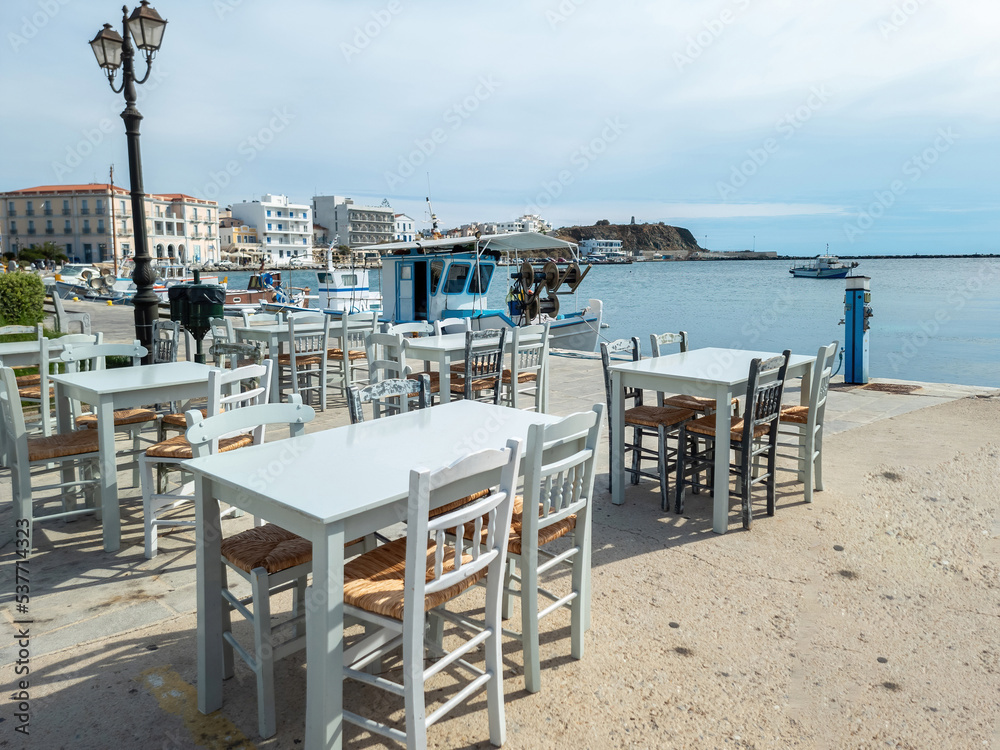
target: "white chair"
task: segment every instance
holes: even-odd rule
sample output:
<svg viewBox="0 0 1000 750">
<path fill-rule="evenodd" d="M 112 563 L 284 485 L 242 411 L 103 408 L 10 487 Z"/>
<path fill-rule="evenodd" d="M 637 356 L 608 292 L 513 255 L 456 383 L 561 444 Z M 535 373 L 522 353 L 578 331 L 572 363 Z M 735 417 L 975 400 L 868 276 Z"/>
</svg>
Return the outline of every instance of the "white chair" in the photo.
<svg viewBox="0 0 1000 750">
<path fill-rule="evenodd" d="M 328 379 L 330 320 L 329 316 L 320 313 L 305 315 L 301 314 L 289 315 L 287 323 L 289 332 L 289 352 L 278 355 L 279 381 L 287 375 L 288 383 L 292 393 L 302 396 L 304 401 L 308 401 L 307 395 L 315 394 L 320 410 L 325 411 L 327 400 L 326 384 Z"/>
<path fill-rule="evenodd" d="M 412 321 L 410 322 L 387 325 L 384 332 L 390 334 L 397 334 L 402 335 L 404 339 L 417 338 L 436 335 L 435 325 L 427 321 Z M 429 361 L 423 361 L 421 372 L 432 376 L 432 381 L 438 374 L 431 372 L 431 366 Z M 414 371 L 410 374 L 419 374 Z"/>
<path fill-rule="evenodd" d="M 10 468 L 15 522 L 13 533 L 17 550 L 27 549 L 28 555 L 33 548 L 33 529 L 35 521 L 69 517 L 98 511 L 94 499 L 94 491 L 100 469 L 100 458 L 97 432 L 88 430 L 30 438 L 26 432 L 21 402 L 13 369 L 0 366 L 0 428 L 3 432 L 3 441 L 7 464 Z M 62 471 L 64 463 L 75 463 L 83 472 L 83 479 L 46 485 L 33 484 L 32 468 L 37 469 L 35 476 L 52 471 Z M 36 516 L 34 512 L 34 504 L 37 494 L 46 490 L 60 490 L 63 511 Z M 87 493 L 85 508 L 76 508 L 67 490 L 76 487 L 84 487 Z"/>
<path fill-rule="evenodd" d="M 183 472 L 183 464 L 194 455 L 192 447 L 184 435 L 178 435 L 150 446 L 140 459 L 144 522 L 145 556 L 151 560 L 158 552 L 157 537 L 159 527 L 192 527 L 195 523 L 191 519 L 162 515 L 193 501 L 193 489 L 189 482 L 181 482 L 178 487 L 168 492 L 154 485 L 153 468 L 178 467 Z M 214 415 L 269 402 L 272 360 L 265 360 L 263 365 L 252 365 L 229 370 L 211 369 L 208 374 L 207 405 L 205 413 L 194 408 L 184 415 L 190 426 L 191 414 L 198 414 L 201 420 L 208 414 Z M 254 432 L 226 437 L 213 447 L 213 451 L 229 451 L 263 442 L 265 432 L 262 427 Z"/>
<path fill-rule="evenodd" d="M 782 406 L 779 424 L 779 448 L 794 448 L 795 454 L 779 453 L 780 457 L 796 459 L 799 481 L 804 483 L 804 502 L 812 502 L 814 486 L 817 491 L 823 491 L 822 466 L 823 428 L 829 385 L 839 342 L 835 341 L 828 345 L 819 348 L 811 380 L 808 405 Z"/>
<path fill-rule="evenodd" d="M 259 732 L 264 740 L 276 733 L 274 662 L 305 647 L 305 595 L 307 579 L 312 567 L 312 549 L 309 541 L 273 524 L 265 524 L 228 537 L 221 542 L 223 618 L 223 652 L 224 676 L 228 679 L 234 675 L 234 650 L 247 664 L 256 676 Z M 270 403 L 248 406 L 206 418 L 194 410 L 188 413 L 192 423 L 186 434 L 194 457 L 211 455 L 232 435 L 261 431 L 268 425 L 287 424 L 292 438 L 304 434 L 305 424 L 314 418 L 315 410 L 302 404 L 299 396 L 292 394 L 288 403 Z M 293 592 L 292 617 L 284 622 L 272 623 L 271 597 L 289 589 Z M 253 653 L 239 643 L 232 628 L 231 613 L 234 609 L 253 626 Z M 251 584 L 251 596 L 241 599 L 228 585 L 227 567 Z M 276 628 L 294 623 L 294 631 L 289 639 L 280 641 L 272 635 Z"/>
<path fill-rule="evenodd" d="M 512 597 L 518 595 L 521 606 L 521 629 L 519 633 L 504 632 L 522 641 L 526 690 L 533 693 L 540 691 L 539 621 L 564 606 L 570 610 L 570 650 L 572 658 L 581 659 L 584 651 L 583 635 L 590 625 L 592 506 L 596 456 L 604 406 L 596 403 L 592 411 L 573 414 L 554 424 L 529 426 L 523 470 L 523 504 L 516 500 L 508 549 L 509 560 L 505 582 L 504 619 L 509 618 Z M 539 586 L 540 577 L 562 565 L 571 569 L 569 594 L 557 595 Z M 567 535 L 573 536 L 569 546 L 556 554 L 545 549 L 545 545 Z M 539 612 L 539 594 L 552 603 Z M 516 563 L 518 574 L 512 572 Z"/>
<path fill-rule="evenodd" d="M 445 333 L 460 333 L 472 330 L 470 317 L 452 317 L 433 321 L 435 335 L 442 335 Z"/>
<path fill-rule="evenodd" d="M 252 312 L 245 310 L 241 312 L 244 327 L 271 325 L 278 325 L 282 323 L 282 317 L 280 313 Z"/>
<path fill-rule="evenodd" d="M 490 742 L 499 747 L 505 740 L 505 728 L 501 654 L 501 593 L 521 441 L 511 439 L 504 450 L 478 452 L 436 471 L 415 468 L 411 473 L 407 519 L 407 536 L 365 553 L 345 565 L 344 613 L 377 630 L 368 631 L 344 652 L 345 678 L 382 689 L 405 700 L 405 731 L 345 709 L 344 720 L 414 748 L 427 748 L 427 727 L 480 690 L 486 689 Z M 476 628 L 466 619 L 444 609 L 447 602 L 486 576 L 485 628 Z M 468 683 L 429 714 L 426 705 L 425 682 L 447 666 L 473 675 Z M 446 619 L 457 625 L 449 634 L 469 636 L 451 651 L 445 651 L 424 634 L 429 619 Z M 402 683 L 363 670 L 402 645 Z M 430 510 L 461 498 L 471 486 L 490 486 L 500 472 L 499 488 L 490 494 L 430 519 Z M 465 552 L 461 531 L 472 521 L 475 539 L 485 539 L 484 545 L 474 544 Z M 485 651 L 485 669 L 475 668 L 462 657 L 481 648 Z M 425 648 L 438 658 L 425 668 Z M 458 529 L 459 537 L 451 543 L 446 532 Z"/>
<path fill-rule="evenodd" d="M 369 378 L 361 375 L 367 371 L 367 355 L 365 347 L 366 337 L 376 332 L 377 317 L 375 312 L 361 312 L 363 313 L 345 314 L 331 326 L 331 339 L 336 339 L 336 345 L 329 349 L 329 365 L 330 385 L 346 398 L 347 389 L 350 385 L 367 383 Z"/>
<path fill-rule="evenodd" d="M 216 347 L 216 344 L 228 344 L 236 342 L 234 327 L 230 318 L 213 318 L 209 320 L 210 326 L 210 334 L 212 338 L 212 344 L 211 353 L 216 367 L 227 367 L 228 358 L 223 347 Z"/>
<path fill-rule="evenodd" d="M 525 408 L 522 402 L 530 397 L 533 402 L 529 409 L 538 412 L 545 412 L 547 408 L 546 398 L 547 386 L 546 382 L 549 350 L 549 333 L 550 321 L 546 323 L 512 328 L 511 333 L 511 366 L 503 371 L 502 382 L 505 404 L 514 408 Z"/>
<path fill-rule="evenodd" d="M 148 353 L 138 340 L 134 340 L 132 344 L 102 344 L 65 345 L 59 359 L 65 364 L 68 372 L 100 371 L 106 369 L 106 357 L 113 356 L 131 359 L 131 366 L 140 367 L 142 358 Z M 139 407 L 135 408 L 118 409 L 114 410 L 114 424 L 115 434 L 128 436 L 132 442 L 131 450 L 118 451 L 118 455 L 131 456 L 132 475 L 133 487 L 140 483 L 138 457 L 142 451 L 141 434 L 144 428 L 157 426 L 158 415 L 155 409 Z M 95 413 L 79 413 L 77 404 L 74 404 L 75 423 L 78 428 L 97 429 L 98 419 Z"/>
<path fill-rule="evenodd" d="M 152 340 L 152 363 L 171 362 L 177 362 L 177 349 L 181 334 L 179 322 L 159 319 L 153 321 Z"/>
</svg>

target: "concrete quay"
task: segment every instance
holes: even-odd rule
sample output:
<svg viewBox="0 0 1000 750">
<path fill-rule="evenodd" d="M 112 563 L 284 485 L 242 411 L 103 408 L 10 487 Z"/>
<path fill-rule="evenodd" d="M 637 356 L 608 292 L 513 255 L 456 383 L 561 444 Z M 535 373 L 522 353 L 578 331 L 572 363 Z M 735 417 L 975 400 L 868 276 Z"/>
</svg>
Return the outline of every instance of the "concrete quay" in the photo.
<svg viewBox="0 0 1000 750">
<path fill-rule="evenodd" d="M 831 388 L 826 422 L 825 489 L 807 506 L 792 473 L 779 473 L 777 513 L 768 519 L 759 501 L 753 530 L 743 531 L 734 506 L 727 535 L 712 534 L 710 497 L 690 497 L 684 516 L 661 512 L 656 483 L 627 486 L 623 506 L 610 504 L 606 439 L 602 440 L 594 502 L 592 625 L 582 661 L 569 658 L 568 615 L 557 613 L 542 622 L 542 693 L 524 691 L 519 645 L 504 641 L 507 748 L 933 748 L 1000 747 L 1000 389 L 892 381 L 910 393 L 840 385 Z M 284 659 L 276 668 L 278 734 L 265 742 L 257 737 L 256 690 L 252 673 L 237 659 L 237 675 L 224 684 L 224 708 L 207 717 L 197 712 L 193 531 L 161 532 L 159 556 L 144 558 L 141 497 L 128 472 L 119 475 L 123 529 L 120 551 L 104 553 L 99 522 L 92 518 L 36 524 L 36 549 L 30 560 L 30 673 L 15 675 L 21 651 L 14 598 L 15 568 L 9 472 L 0 472 L 0 612 L 5 625 L 0 651 L 5 698 L 0 715 L 0 747 L 55 748 L 160 747 L 171 748 L 304 747 L 305 652 Z M 563 416 L 605 400 L 599 357 L 560 352 L 552 358 L 550 411 Z M 481 696 L 430 728 L 430 747 L 489 748 L 484 700 Z M 108 341 L 132 340 L 132 309 L 68 303 L 67 308 L 88 310 Z M 402 705 L 352 686 L 347 704 L 401 720 Z M 20 679 L 28 679 L 30 735 L 18 734 L 14 700 Z M 310 432 L 348 423 L 344 402 L 337 400 L 309 426 Z M 344 747 L 383 747 L 383 740 L 347 726 Z M 250 526 L 249 516 L 223 522 L 228 534 Z M 276 612 L 286 611 L 290 600 L 278 598 Z"/>
</svg>

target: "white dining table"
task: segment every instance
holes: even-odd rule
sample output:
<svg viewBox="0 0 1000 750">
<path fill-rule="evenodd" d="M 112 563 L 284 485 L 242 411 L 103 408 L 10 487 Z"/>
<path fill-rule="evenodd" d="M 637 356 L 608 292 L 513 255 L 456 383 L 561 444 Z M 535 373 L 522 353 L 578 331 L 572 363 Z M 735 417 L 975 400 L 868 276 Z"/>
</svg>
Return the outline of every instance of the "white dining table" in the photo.
<svg viewBox="0 0 1000 750">
<path fill-rule="evenodd" d="M 403 339 L 407 357 L 415 360 L 432 361 L 438 364 L 440 375 L 440 403 L 447 403 L 451 400 L 450 379 L 452 362 L 464 361 L 465 351 L 465 333 L 454 333 Z M 543 391 L 539 400 L 540 411 L 546 411 L 548 403 L 547 393 L 548 389 L 548 361 L 542 364 L 546 369 L 541 378 Z M 491 345 L 496 346 L 497 338 L 477 339 L 473 346 L 487 347 Z M 505 341 L 505 353 L 510 354 L 513 349 L 513 338 L 509 334 Z"/>
<path fill-rule="evenodd" d="M 40 345 L 38 339 L 28 341 L 0 343 L 0 363 L 8 367 L 27 367 L 39 365 L 41 356 Z M 57 339 L 47 339 L 49 355 L 57 354 L 63 350 L 63 344 Z"/>
<path fill-rule="evenodd" d="M 196 477 L 198 708 L 205 715 L 222 707 L 223 657 L 219 502 L 225 502 L 311 540 L 313 572 L 306 599 L 306 719 L 305 748 L 341 748 L 343 737 L 343 592 L 344 542 L 406 520 L 410 469 L 419 467 L 437 469 L 479 450 L 503 448 L 510 437 L 526 438 L 529 425 L 554 423 L 557 417 L 471 401 L 455 402 L 192 460 L 185 465 Z M 469 485 L 469 493 L 482 488 Z"/>
<path fill-rule="evenodd" d="M 625 388 L 635 388 L 677 394 L 681 393 L 714 398 L 717 404 L 728 405 L 734 396 L 744 396 L 749 376 L 750 363 L 755 358 L 767 359 L 781 354 L 775 353 L 711 347 L 616 364 L 610 367 L 612 386 L 612 402 L 609 406 L 614 441 L 611 452 L 610 465 L 613 504 L 620 505 L 624 502 L 625 471 L 624 466 L 624 421 L 623 396 Z M 713 531 L 724 534 L 728 527 L 730 450 L 717 450 L 715 454 L 713 508 Z M 800 403 L 807 404 L 815 356 L 793 354 L 790 358 L 786 378 L 802 377 Z M 716 409 L 716 435 L 724 435 L 729 433 L 731 411 L 727 408 Z"/>
<path fill-rule="evenodd" d="M 192 362 L 165 363 L 63 374 L 49 376 L 54 385 L 58 428 L 60 432 L 69 432 L 73 427 L 72 401 L 89 404 L 97 416 L 97 425 L 101 468 L 99 490 L 102 513 L 104 548 L 108 553 L 120 549 L 121 528 L 117 481 L 117 470 L 114 423 L 115 409 L 134 408 L 150 404 L 204 397 L 207 393 L 207 376 L 212 367 Z"/>
</svg>

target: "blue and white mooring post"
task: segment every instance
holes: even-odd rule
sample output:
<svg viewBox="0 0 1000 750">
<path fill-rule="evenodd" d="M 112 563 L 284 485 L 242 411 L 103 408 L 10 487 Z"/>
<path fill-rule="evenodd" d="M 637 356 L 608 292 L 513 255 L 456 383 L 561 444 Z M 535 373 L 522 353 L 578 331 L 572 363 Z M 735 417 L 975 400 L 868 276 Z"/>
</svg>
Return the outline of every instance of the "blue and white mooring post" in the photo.
<svg viewBox="0 0 1000 750">
<path fill-rule="evenodd" d="M 870 277 L 862 276 L 846 277 L 845 310 L 846 339 L 845 348 L 845 383 L 856 384 L 867 384 L 869 380 L 869 319 L 874 315 L 871 306 Z"/>
</svg>

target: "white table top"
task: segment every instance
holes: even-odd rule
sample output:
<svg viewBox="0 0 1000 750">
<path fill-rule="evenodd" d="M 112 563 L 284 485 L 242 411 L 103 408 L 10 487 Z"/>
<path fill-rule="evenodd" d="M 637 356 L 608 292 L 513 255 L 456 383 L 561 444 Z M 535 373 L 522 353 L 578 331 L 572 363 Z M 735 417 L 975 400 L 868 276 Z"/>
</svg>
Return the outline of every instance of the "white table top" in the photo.
<svg viewBox="0 0 1000 750">
<path fill-rule="evenodd" d="M 5 355 L 20 354 L 26 354 L 40 351 L 40 346 L 37 338 L 29 341 L 11 342 L 0 343 L 0 359 Z M 57 339 L 47 339 L 49 351 L 58 351 L 63 348 L 63 344 Z"/>
<path fill-rule="evenodd" d="M 355 425 L 341 427 L 188 461 L 184 468 L 324 524 L 342 520 L 408 495 L 409 471 L 416 467 L 438 468 L 481 449 L 502 447 L 509 435 L 526 435 L 530 424 L 557 422 L 559 417 L 468 401 L 459 401 Z M 272 472 L 275 465 L 285 467 L 276 478 Z"/>
<path fill-rule="evenodd" d="M 754 358 L 767 359 L 781 354 L 779 353 L 708 347 L 684 352 L 643 359 L 637 362 L 623 362 L 614 364 L 608 369 L 625 374 L 649 374 L 713 384 L 733 386 L 747 382 L 750 364 Z M 815 362 L 815 355 L 793 355 L 789 359 L 789 368 L 797 369 Z"/>
<path fill-rule="evenodd" d="M 54 383 L 86 389 L 90 392 L 99 395 L 124 391 L 182 384 L 200 380 L 207 380 L 207 374 L 212 368 L 208 365 L 192 362 L 174 362 L 148 365 L 98 370 L 49 376 Z"/>
</svg>

